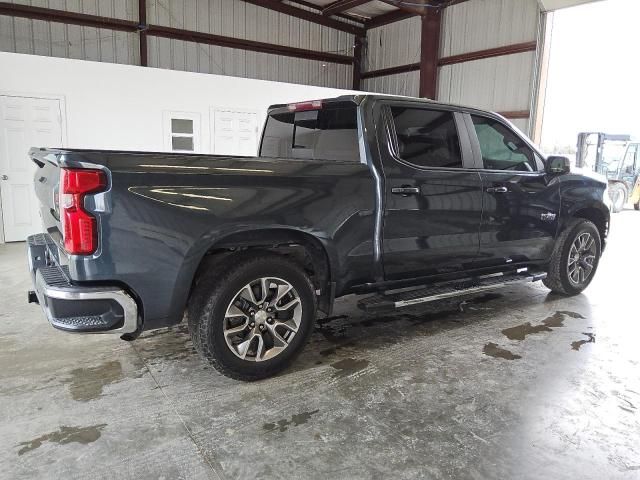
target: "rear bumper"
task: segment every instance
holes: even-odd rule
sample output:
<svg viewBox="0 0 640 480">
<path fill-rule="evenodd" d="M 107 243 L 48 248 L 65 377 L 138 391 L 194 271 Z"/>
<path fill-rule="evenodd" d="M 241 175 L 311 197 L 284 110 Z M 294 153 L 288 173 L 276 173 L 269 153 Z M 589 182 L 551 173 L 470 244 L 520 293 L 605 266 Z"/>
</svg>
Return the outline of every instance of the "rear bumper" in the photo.
<svg viewBox="0 0 640 480">
<path fill-rule="evenodd" d="M 52 326 L 65 331 L 80 333 L 105 333 L 122 335 L 135 332 L 138 327 L 138 308 L 134 299 L 123 289 L 110 286 L 82 286 L 74 285 L 70 282 L 67 268 L 57 265 L 49 250 L 57 247 L 47 233 L 31 236 L 27 239 L 29 268 L 35 290 L 35 296 Z M 34 295 L 30 293 L 29 300 L 34 299 Z"/>
</svg>

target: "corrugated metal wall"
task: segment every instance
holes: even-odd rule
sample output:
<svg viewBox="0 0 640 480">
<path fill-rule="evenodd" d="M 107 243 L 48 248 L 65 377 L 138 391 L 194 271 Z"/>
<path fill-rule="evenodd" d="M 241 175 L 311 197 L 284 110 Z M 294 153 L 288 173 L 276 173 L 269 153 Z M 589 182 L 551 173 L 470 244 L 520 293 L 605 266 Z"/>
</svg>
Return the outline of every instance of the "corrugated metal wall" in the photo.
<svg viewBox="0 0 640 480">
<path fill-rule="evenodd" d="M 138 37 L 137 33 L 120 32 L 104 29 L 86 27 L 4 16 L 0 16 L 0 50 L 12 52 L 126 64 L 139 64 L 139 56 Z M 11 1 L 15 3 L 129 20 L 137 20 L 137 0 L 34 0 L 30 1 Z"/>
<path fill-rule="evenodd" d="M 364 71 L 369 71 L 419 62 L 421 51 L 420 47 L 421 29 L 421 22 L 420 17 L 413 17 L 404 20 L 372 29 L 367 31 L 367 43 L 365 51 Z M 419 90 L 419 71 L 411 72 L 367 79 L 363 81 L 362 90 L 412 96 L 418 96 Z"/>
<path fill-rule="evenodd" d="M 530 110 L 535 83 L 536 67 L 536 51 L 443 66 L 438 69 L 438 100 L 448 102 L 474 106 L 495 111 L 521 111 Z M 472 0 L 446 8 L 443 15 L 439 58 L 537 40 L 540 13 L 537 0 Z M 421 21 L 417 16 L 368 31 L 365 70 L 368 71 L 420 62 Z M 369 91 L 414 96 L 419 96 L 419 71 L 404 73 L 363 80 L 363 89 Z M 512 121 L 525 132 L 529 132 L 529 119 L 519 119 Z"/>
<path fill-rule="evenodd" d="M 438 99 L 442 101 L 463 104 L 496 111 L 528 111 L 531 107 L 536 71 L 536 52 L 521 53 L 443 66 L 439 70 Z M 474 0 L 446 8 L 443 18 L 441 52 L 439 56 L 443 57 L 537 40 L 540 13 L 537 0 Z M 529 119 L 518 119 L 513 122 L 525 132 L 529 132 Z"/>
<path fill-rule="evenodd" d="M 451 6 L 444 11 L 442 29 L 442 39 L 440 56 L 443 57 L 529 41 L 536 40 L 538 20 L 538 7 L 537 0 L 474 0 Z"/>
<path fill-rule="evenodd" d="M 239 1 L 220 0 L 148 0 L 148 19 L 149 23 L 263 42 L 346 55 L 353 55 L 353 35 Z M 351 66 L 246 51 L 168 39 L 149 37 L 149 66 L 207 73 L 212 73 L 260 79 L 339 88 L 351 88 L 352 74 Z"/>
<path fill-rule="evenodd" d="M 147 0 L 147 23 L 320 51 L 353 55 L 353 35 L 253 5 L 237 0 Z M 149 37 L 149 66 L 206 73 L 213 73 L 260 79 L 339 88 L 351 88 L 352 74 L 351 66 L 239 50 L 168 39 Z M 118 63 L 139 64 L 139 47 L 137 34 L 10 17 L 0 15 L 0 50 L 5 51 Z M 37 6 L 137 21 L 138 9 L 137 0 L 34 0 L 17 2 Z"/>
<path fill-rule="evenodd" d="M 147 0 L 149 23 L 313 50 L 352 55 L 354 40 L 352 35 L 237 0 Z M 339 88 L 351 88 L 352 66 L 238 50 L 149 36 L 149 65 L 155 67 Z M 529 52 L 445 66 L 439 69 L 438 99 L 500 111 L 529 110 L 534 86 L 536 53 Z M 110 62 L 139 64 L 138 34 L 0 16 L 0 50 Z M 536 40 L 539 15 L 538 0 L 473 0 L 446 8 L 443 15 L 441 57 Z M 368 30 L 363 69 L 367 71 L 414 63 L 420 60 L 420 17 L 413 18 Z M 25 4 L 133 20 L 137 20 L 137 0 L 22 0 Z M 362 90 L 413 96 L 419 95 L 419 71 L 362 80 Z M 515 122 L 528 132 L 528 120 Z"/>
</svg>

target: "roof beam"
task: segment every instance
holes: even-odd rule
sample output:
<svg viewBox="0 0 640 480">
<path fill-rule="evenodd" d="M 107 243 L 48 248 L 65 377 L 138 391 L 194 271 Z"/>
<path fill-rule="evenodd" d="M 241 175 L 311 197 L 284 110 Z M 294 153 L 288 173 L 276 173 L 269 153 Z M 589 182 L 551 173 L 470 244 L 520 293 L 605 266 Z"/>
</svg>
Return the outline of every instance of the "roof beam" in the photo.
<svg viewBox="0 0 640 480">
<path fill-rule="evenodd" d="M 0 15 L 5 15 L 24 18 L 56 22 L 75 25 L 109 29 L 114 30 L 133 32 L 139 30 L 139 22 L 86 14 L 18 4 L 4 2 L 0 2 Z"/>
<path fill-rule="evenodd" d="M 467 0 L 438 0 L 431 0 L 431 2 L 424 0 L 412 1 L 408 3 L 416 4 L 419 3 L 435 5 L 432 7 L 421 7 L 401 5 L 404 0 L 379 0 L 390 5 L 397 7 L 398 9 L 385 14 L 379 15 L 371 18 L 365 22 L 365 28 L 368 29 L 374 28 L 392 23 L 416 16 L 425 14 L 430 9 L 439 7 L 443 9 L 447 7 L 466 2 Z"/>
<path fill-rule="evenodd" d="M 322 9 L 322 13 L 324 16 L 328 16 L 343 12 L 361 5 L 371 2 L 373 0 L 338 0 L 326 6 Z"/>
<path fill-rule="evenodd" d="M 508 119 L 526 119 L 530 118 L 530 111 L 528 110 L 519 110 L 517 111 L 508 111 L 496 112 L 499 114 Z"/>
<path fill-rule="evenodd" d="M 281 45 L 260 42 L 218 35 L 180 29 L 155 25 L 149 25 L 146 31 L 147 35 L 213 45 L 231 48 L 258 52 L 313 60 L 331 63 L 346 64 L 352 64 L 355 57 L 339 54 L 309 50 Z"/>
<path fill-rule="evenodd" d="M 388 13 L 380 15 L 373 17 L 365 22 L 365 29 L 370 29 L 382 26 L 399 21 L 416 16 L 416 13 L 411 13 L 401 10 L 395 10 Z"/>
<path fill-rule="evenodd" d="M 289 4 L 296 4 L 304 6 L 316 11 L 322 12 L 323 8 L 322 6 L 316 5 L 305 0 L 289 0 Z M 360 24 L 364 24 L 364 19 L 352 16 L 347 14 L 338 13 L 333 16 L 349 21 L 356 22 Z"/>
<path fill-rule="evenodd" d="M 533 51 L 536 51 L 537 47 L 537 41 L 529 41 L 531 42 L 526 42 L 488 49 L 471 52 L 447 57 L 443 57 L 438 61 L 438 65 L 441 66 L 477 60 L 508 55 Z"/>
<path fill-rule="evenodd" d="M 139 8 L 141 22 L 118 19 L 65 11 L 4 2 L 0 2 L 0 15 L 4 15 L 68 24 L 132 32 L 144 32 L 145 37 L 150 36 L 161 37 L 238 49 L 325 62 L 351 65 L 355 62 L 353 56 L 304 49 L 282 45 L 266 43 L 206 33 L 155 25 L 144 25 L 146 11 Z M 141 63 L 144 63 L 146 50 L 141 50 Z M 365 29 L 360 29 L 363 33 Z"/>
<path fill-rule="evenodd" d="M 284 3 L 278 0 L 241 0 L 247 3 L 282 13 L 314 23 L 356 35 L 365 35 L 365 28 L 353 25 L 306 10 Z"/>
<path fill-rule="evenodd" d="M 383 2 L 396 7 L 401 10 L 416 15 L 425 15 L 427 8 L 434 8 L 433 2 L 429 0 L 412 0 L 411 2 L 407 2 L 404 0 L 380 0 Z"/>
<path fill-rule="evenodd" d="M 361 77 L 363 79 L 373 78 L 378 77 L 392 75 L 414 71 L 420 70 L 420 63 L 414 63 L 410 64 L 402 65 L 364 72 L 362 72 Z"/>
</svg>

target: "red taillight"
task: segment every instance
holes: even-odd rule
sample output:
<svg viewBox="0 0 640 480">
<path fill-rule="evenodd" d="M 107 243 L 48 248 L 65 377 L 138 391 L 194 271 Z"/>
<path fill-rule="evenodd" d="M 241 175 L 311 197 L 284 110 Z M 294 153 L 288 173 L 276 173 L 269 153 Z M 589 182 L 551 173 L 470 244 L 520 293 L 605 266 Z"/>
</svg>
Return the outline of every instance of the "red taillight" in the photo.
<svg viewBox="0 0 640 480">
<path fill-rule="evenodd" d="M 86 169 L 62 169 L 60 176 L 60 212 L 65 249 L 68 253 L 84 255 L 93 253 L 97 247 L 97 225 L 96 218 L 84 209 L 84 199 L 85 195 L 102 191 L 106 186 L 106 177 L 103 171 Z"/>
<path fill-rule="evenodd" d="M 304 111 L 317 110 L 321 109 L 323 104 L 321 100 L 312 100 L 314 101 L 301 102 L 287 105 L 288 110 L 294 112 Z"/>
</svg>

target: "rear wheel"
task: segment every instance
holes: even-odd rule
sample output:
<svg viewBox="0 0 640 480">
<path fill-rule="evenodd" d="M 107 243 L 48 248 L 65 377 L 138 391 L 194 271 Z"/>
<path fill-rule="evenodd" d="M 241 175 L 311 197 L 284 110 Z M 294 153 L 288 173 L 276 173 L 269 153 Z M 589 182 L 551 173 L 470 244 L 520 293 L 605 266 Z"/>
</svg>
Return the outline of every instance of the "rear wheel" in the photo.
<svg viewBox="0 0 640 480">
<path fill-rule="evenodd" d="M 638 202 L 634 204 L 634 209 L 636 210 L 640 210 L 640 201 L 638 201 Z"/>
<path fill-rule="evenodd" d="M 627 193 L 626 189 L 623 184 L 617 183 L 613 183 L 609 188 L 609 194 L 611 199 L 612 207 L 612 211 L 615 213 L 622 211 L 627 201 Z"/>
<path fill-rule="evenodd" d="M 590 220 L 576 219 L 569 224 L 559 238 L 549 266 L 548 277 L 542 282 L 554 292 L 566 295 L 574 295 L 583 291 L 591 282 L 597 269 L 601 253 L 601 240 L 599 232 L 595 225 Z"/>
<path fill-rule="evenodd" d="M 199 352 L 220 372 L 233 378 L 244 380 L 256 380 L 270 376 L 286 368 L 299 353 L 311 333 L 316 313 L 316 302 L 314 288 L 309 278 L 297 264 L 284 257 L 267 252 L 255 252 L 234 259 L 233 263 L 218 270 L 205 273 L 195 288 L 188 307 L 187 314 L 193 342 Z"/>
</svg>

